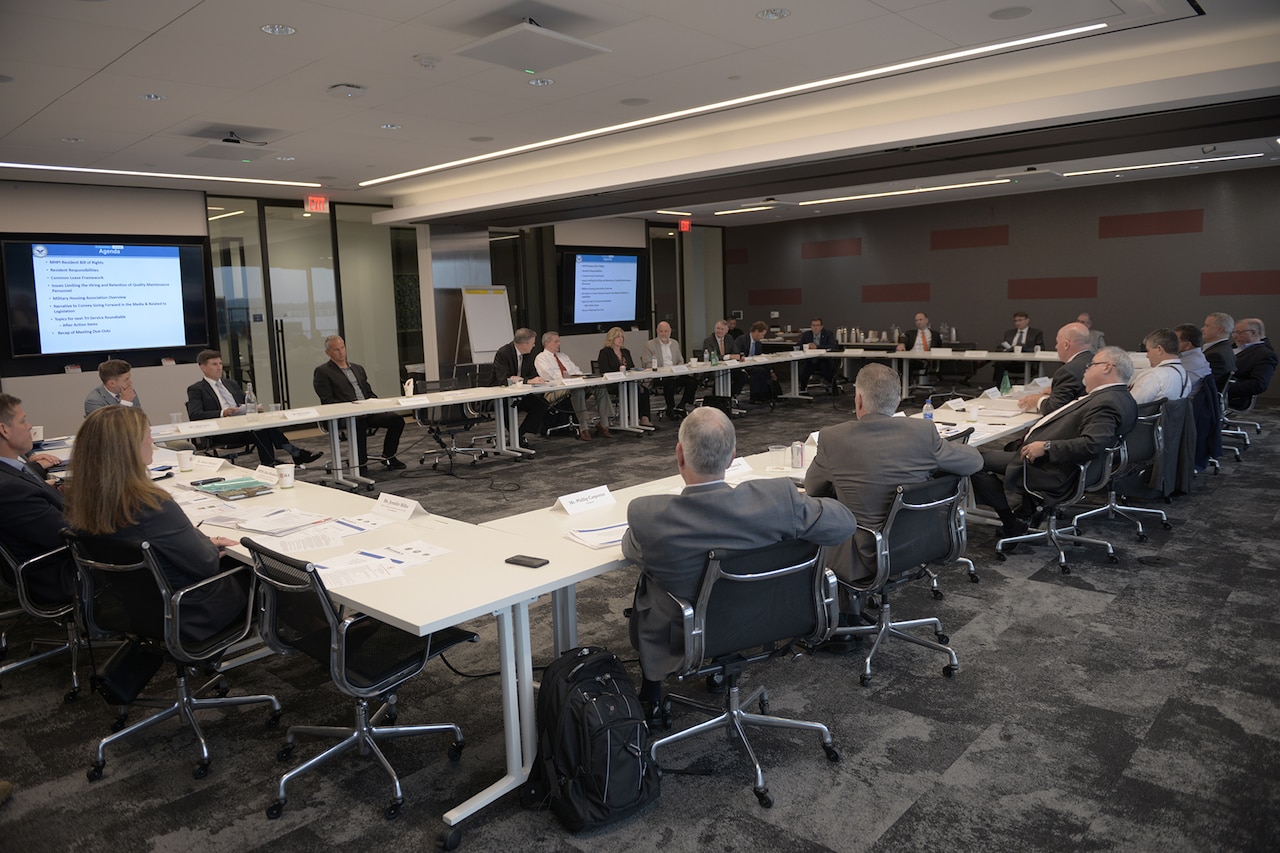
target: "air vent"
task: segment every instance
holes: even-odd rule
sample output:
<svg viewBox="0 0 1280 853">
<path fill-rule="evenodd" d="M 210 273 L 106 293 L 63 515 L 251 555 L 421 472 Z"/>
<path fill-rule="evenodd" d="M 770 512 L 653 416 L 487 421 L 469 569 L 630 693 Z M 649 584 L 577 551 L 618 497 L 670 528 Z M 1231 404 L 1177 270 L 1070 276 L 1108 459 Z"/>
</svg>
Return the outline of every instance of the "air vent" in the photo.
<svg viewBox="0 0 1280 853">
<path fill-rule="evenodd" d="M 611 50 L 526 22 L 514 26 L 481 39 L 456 50 L 455 54 L 521 71 L 541 72 L 593 56 L 611 53 Z"/>
</svg>

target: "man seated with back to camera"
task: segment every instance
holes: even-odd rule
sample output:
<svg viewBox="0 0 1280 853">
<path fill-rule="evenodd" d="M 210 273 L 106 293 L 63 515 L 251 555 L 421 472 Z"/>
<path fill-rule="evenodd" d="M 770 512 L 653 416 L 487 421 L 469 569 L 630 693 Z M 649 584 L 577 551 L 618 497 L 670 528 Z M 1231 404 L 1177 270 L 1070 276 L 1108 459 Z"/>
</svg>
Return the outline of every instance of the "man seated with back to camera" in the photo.
<svg viewBox="0 0 1280 853">
<path fill-rule="evenodd" d="M 1024 411 L 1047 415 L 1084 394 L 1083 376 L 1093 354 L 1089 347 L 1089 330 L 1081 323 L 1068 323 L 1058 331 L 1055 343 L 1055 349 L 1062 366 L 1055 371 L 1048 390 L 1025 395 L 1018 400 L 1019 408 Z"/>
<path fill-rule="evenodd" d="M 697 386 L 697 378 L 690 374 L 662 376 L 654 380 L 654 385 L 663 392 L 668 420 L 676 421 L 685 416 L 694 403 Z M 661 370 L 683 364 L 685 360 L 679 342 L 671 336 L 671 325 L 665 321 L 660 321 L 656 328 L 656 337 L 647 341 L 645 346 L 647 365 Z M 681 391 L 681 401 L 678 408 L 675 403 L 675 390 Z"/>
<path fill-rule="evenodd" d="M 18 564 L 63 546 L 60 532 L 66 525 L 63 515 L 63 499 L 59 491 L 47 478 L 47 470 L 60 463 L 59 457 L 46 453 L 33 453 L 32 428 L 19 398 L 0 392 L 0 541 Z M 28 591 L 39 604 L 55 604 L 69 601 L 72 597 L 74 570 L 68 559 L 45 562 L 38 571 L 26 572 Z"/>
<path fill-rule="evenodd" d="M 1003 449 L 982 447 L 983 470 L 971 476 L 975 500 L 994 509 L 1002 520 L 1004 538 L 1026 533 L 1037 508 L 1024 490 L 1023 471 L 1026 463 L 1026 486 L 1052 502 L 1065 499 L 1076 485 L 1079 463 L 1089 462 L 1132 430 L 1137 420 L 1137 405 L 1126 387 L 1133 374 L 1132 360 L 1120 347 L 1106 347 L 1093 355 L 1084 373 L 1085 394 L 1040 419 L 1022 438 Z M 1006 493 L 1023 495 L 1022 505 L 1015 511 L 1010 506 Z"/>
<path fill-rule="evenodd" d="M 817 451 L 805 477 L 805 492 L 814 497 L 833 496 L 853 512 L 861 528 L 882 529 L 898 486 L 923 482 L 940 473 L 970 476 L 982 468 L 982 458 L 977 449 L 961 443 L 943 440 L 932 421 L 894 416 L 900 402 L 900 380 L 895 370 L 883 364 L 864 365 L 855 378 L 854 419 L 820 430 Z M 876 553 L 874 539 L 859 533 L 830 551 L 829 564 L 840 580 L 852 583 L 875 575 Z M 841 626 L 857 624 L 857 601 L 841 587 Z M 850 647 L 854 638 L 840 638 L 832 647 Z"/>
<path fill-rule="evenodd" d="M 197 364 L 204 378 L 187 387 L 186 411 L 191 421 L 235 416 L 242 413 L 246 395 L 234 379 L 224 376 L 224 367 L 220 351 L 204 350 L 197 355 Z M 291 443 L 280 428 L 271 427 L 244 433 L 220 436 L 217 440 L 225 442 L 252 442 L 257 449 L 261 464 L 271 466 L 276 464 L 276 448 L 287 450 L 295 465 L 303 465 L 319 459 L 323 454 L 300 448 Z"/>
<path fill-rule="evenodd" d="M 325 337 L 325 352 L 330 359 L 313 370 L 313 387 L 322 404 L 357 402 L 378 397 L 369 384 L 366 370 L 362 365 L 349 361 L 344 339 L 337 334 Z M 404 417 L 393 412 L 383 412 L 361 416 L 356 419 L 357 459 L 354 463 L 362 475 L 368 472 L 367 429 L 380 428 L 385 430 L 382 461 L 388 469 L 405 469 L 405 464 L 396 458 L 399 441 L 405 427 Z"/>
<path fill-rule="evenodd" d="M 596 429 L 603 438 L 613 438 L 608 425 L 614 412 L 612 402 L 605 388 L 597 387 L 591 390 L 581 387 L 575 387 L 571 389 L 551 392 L 542 395 L 548 405 L 553 405 L 566 396 L 570 398 L 579 427 L 578 439 L 586 441 L 591 439 L 587 409 L 587 397 L 590 393 L 594 400 L 599 417 Z M 548 384 L 561 384 L 565 378 L 586 375 L 567 354 L 561 352 L 560 335 L 555 331 L 547 331 L 542 336 L 543 351 L 533 359 L 538 377 Z"/>
<path fill-rule="evenodd" d="M 811 320 L 810 328 L 801 334 L 798 343 L 802 350 L 822 350 L 833 351 L 841 349 L 835 336 L 830 330 L 825 328 L 822 317 L 815 317 Z M 823 357 L 801 359 L 798 368 L 799 388 L 793 389 L 794 393 L 804 393 L 814 372 L 819 372 L 828 387 L 834 382 L 836 370 L 835 360 Z"/>
<path fill-rule="evenodd" d="M 651 727 L 670 728 L 670 704 L 662 698 L 662 682 L 683 663 L 684 648 L 672 648 L 672 637 L 680 636 L 681 614 L 667 593 L 695 603 L 711 549 L 747 550 L 760 548 L 791 538 L 829 546 L 848 540 L 856 526 L 854 514 L 837 500 L 802 495 L 788 478 L 750 480 L 731 488 L 723 478 L 735 455 L 736 441 L 733 423 L 718 409 L 704 406 L 693 410 L 681 423 L 676 450 L 676 466 L 686 486 L 679 495 L 664 494 L 638 497 L 629 504 L 627 515 L 629 527 L 622 542 L 623 555 L 640 567 L 630 624 L 631 643 L 639 652 L 643 680 L 639 695 Z"/>
</svg>

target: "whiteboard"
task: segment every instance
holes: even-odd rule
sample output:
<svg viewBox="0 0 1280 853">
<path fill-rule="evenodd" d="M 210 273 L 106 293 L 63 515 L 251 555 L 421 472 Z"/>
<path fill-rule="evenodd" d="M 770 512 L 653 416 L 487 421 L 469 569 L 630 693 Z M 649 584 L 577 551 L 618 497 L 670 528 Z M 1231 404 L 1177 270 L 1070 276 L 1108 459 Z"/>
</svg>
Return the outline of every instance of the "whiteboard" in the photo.
<svg viewBox="0 0 1280 853">
<path fill-rule="evenodd" d="M 478 363 L 491 362 L 498 348 L 512 341 L 514 332 L 506 289 L 503 285 L 485 288 L 462 288 L 463 320 L 468 336 L 473 362 Z"/>
</svg>

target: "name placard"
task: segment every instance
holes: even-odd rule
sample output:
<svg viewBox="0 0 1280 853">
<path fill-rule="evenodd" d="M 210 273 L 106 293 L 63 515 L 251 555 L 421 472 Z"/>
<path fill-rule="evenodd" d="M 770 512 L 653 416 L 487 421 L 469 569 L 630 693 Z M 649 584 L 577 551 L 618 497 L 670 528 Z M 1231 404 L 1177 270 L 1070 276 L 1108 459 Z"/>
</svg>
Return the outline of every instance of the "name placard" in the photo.
<svg viewBox="0 0 1280 853">
<path fill-rule="evenodd" d="M 690 368 L 688 364 L 679 364 L 675 365 L 672 365 L 670 369 L 673 374 L 686 374 L 690 373 Z"/>
<path fill-rule="evenodd" d="M 198 454 L 192 456 L 192 471 L 201 474 L 207 474 L 215 472 L 222 468 L 225 463 L 224 459 L 217 457 L 212 457 Z"/>
<path fill-rule="evenodd" d="M 409 397 L 400 397 L 397 402 L 401 406 L 407 408 L 418 408 L 430 405 L 431 401 L 429 395 L 417 395 Z"/>
<path fill-rule="evenodd" d="M 285 418 L 291 421 L 298 420 L 319 419 L 319 412 L 313 407 L 308 407 L 299 409 L 289 409 L 284 412 Z"/>
<path fill-rule="evenodd" d="M 279 480 L 279 474 L 274 467 L 261 464 L 255 469 L 255 477 L 275 485 Z"/>
<path fill-rule="evenodd" d="M 613 381 L 618 381 L 625 380 L 626 374 L 621 371 L 615 371 L 613 372 L 605 372 L 602 378 Z"/>
<path fill-rule="evenodd" d="M 408 520 L 417 509 L 426 512 L 416 500 L 397 496 L 384 491 L 379 496 L 377 503 L 379 513 L 396 520 Z"/>
<path fill-rule="evenodd" d="M 727 478 L 735 476 L 739 476 L 751 473 L 753 470 L 748 461 L 743 457 L 740 456 L 735 458 L 725 473 Z"/>
<path fill-rule="evenodd" d="M 562 496 L 557 501 L 556 506 L 563 508 L 570 515 L 578 514 L 588 510 L 615 504 L 615 499 L 606 485 L 602 485 L 594 488 Z"/>
<path fill-rule="evenodd" d="M 580 376 L 564 377 L 562 384 L 566 386 L 577 386 L 584 385 L 586 382 L 585 378 Z"/>
<path fill-rule="evenodd" d="M 200 420 L 179 425 L 177 432 L 187 434 L 211 431 L 217 429 L 219 425 L 213 420 Z"/>
</svg>

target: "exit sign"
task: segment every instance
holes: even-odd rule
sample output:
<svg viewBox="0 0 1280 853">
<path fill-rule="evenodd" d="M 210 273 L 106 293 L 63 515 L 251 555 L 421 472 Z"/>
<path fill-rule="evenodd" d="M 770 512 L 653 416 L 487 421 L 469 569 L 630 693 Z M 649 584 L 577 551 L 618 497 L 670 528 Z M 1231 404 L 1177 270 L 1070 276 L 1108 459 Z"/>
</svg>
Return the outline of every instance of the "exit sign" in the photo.
<svg viewBox="0 0 1280 853">
<path fill-rule="evenodd" d="M 678 220 L 679 231 L 686 233 L 691 232 L 691 220 L 686 219 Z"/>
<path fill-rule="evenodd" d="M 305 208 L 307 212 L 316 213 L 329 213 L 329 199 L 324 196 L 307 196 Z"/>
</svg>

